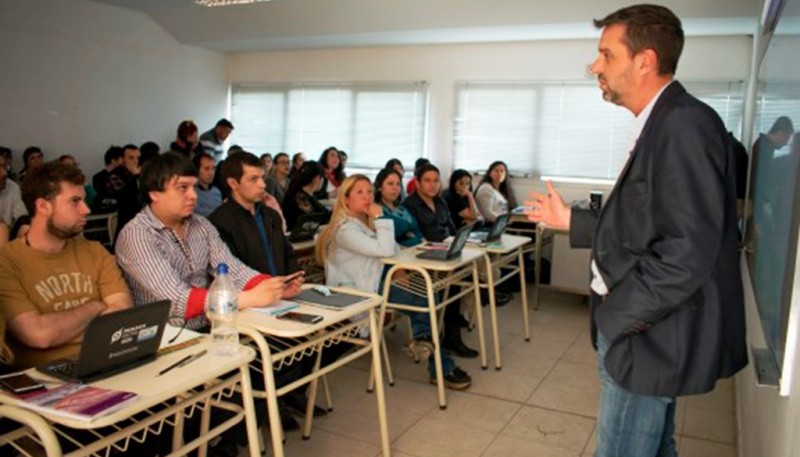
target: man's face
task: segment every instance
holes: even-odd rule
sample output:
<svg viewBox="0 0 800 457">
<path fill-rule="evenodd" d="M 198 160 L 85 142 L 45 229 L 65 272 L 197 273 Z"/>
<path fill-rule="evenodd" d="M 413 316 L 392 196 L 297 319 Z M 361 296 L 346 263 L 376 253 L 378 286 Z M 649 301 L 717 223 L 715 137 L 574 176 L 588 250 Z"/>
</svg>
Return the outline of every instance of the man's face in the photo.
<svg viewBox="0 0 800 457">
<path fill-rule="evenodd" d="M 217 138 L 222 142 L 223 142 L 228 138 L 232 131 L 232 129 L 225 127 L 218 127 L 215 129 Z"/>
<path fill-rule="evenodd" d="M 125 149 L 123 156 L 123 164 L 131 173 L 135 174 L 139 174 L 139 163 L 140 151 L 134 147 L 130 149 Z"/>
<path fill-rule="evenodd" d="M 85 226 L 87 217 L 91 213 L 85 202 L 85 192 L 84 187 L 63 181 L 60 185 L 60 193 L 50 201 L 44 200 L 44 214 L 47 218 L 47 229 L 50 234 L 60 239 L 67 239 L 72 238 L 80 234 Z M 40 209 L 37 206 L 37 216 Z"/>
<path fill-rule="evenodd" d="M 198 171 L 198 179 L 201 184 L 205 186 L 209 186 L 213 183 L 215 172 L 215 162 L 212 158 L 201 158 L 200 164 L 200 168 Z"/>
<path fill-rule="evenodd" d="M 631 94 L 635 88 L 635 57 L 631 55 L 624 41 L 626 33 L 626 25 L 609 25 L 603 30 L 598 47 L 598 57 L 589 68 L 590 72 L 596 75 L 598 79 L 598 85 L 602 92 L 603 99 L 626 108 L 630 100 Z"/>
<path fill-rule="evenodd" d="M 435 171 L 427 171 L 421 176 L 416 190 L 421 193 L 422 196 L 429 198 L 433 198 L 439 195 L 440 187 L 439 174 Z"/>
<path fill-rule="evenodd" d="M 243 174 L 238 182 L 232 179 L 228 180 L 229 184 L 236 199 L 242 201 L 252 204 L 259 202 L 263 198 L 265 191 L 264 170 L 260 167 L 256 167 L 248 165 L 243 165 Z"/>
<path fill-rule="evenodd" d="M 36 152 L 38 153 L 31 154 L 28 159 L 27 166 L 28 170 L 35 170 L 39 168 L 43 165 L 44 161 L 43 154 Z"/>
<path fill-rule="evenodd" d="M 4 190 L 6 183 L 8 174 L 6 166 L 7 164 L 7 160 L 5 156 L 0 156 L 0 190 Z"/>
<path fill-rule="evenodd" d="M 172 176 L 164 187 L 164 191 L 151 191 L 149 195 L 151 200 L 151 208 L 159 217 L 167 220 L 162 222 L 173 222 L 182 220 L 188 218 L 194 212 L 197 201 L 197 194 L 194 187 L 197 182 L 197 178 L 192 176 Z"/>
</svg>

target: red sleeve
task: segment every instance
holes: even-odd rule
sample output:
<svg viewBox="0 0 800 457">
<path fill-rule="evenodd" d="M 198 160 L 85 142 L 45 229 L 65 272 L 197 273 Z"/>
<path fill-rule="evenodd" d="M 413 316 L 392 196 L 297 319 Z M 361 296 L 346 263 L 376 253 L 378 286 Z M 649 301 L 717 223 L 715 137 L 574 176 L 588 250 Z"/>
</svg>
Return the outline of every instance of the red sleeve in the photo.
<svg viewBox="0 0 800 457">
<path fill-rule="evenodd" d="M 271 278 L 272 276 L 265 274 L 259 274 L 250 279 L 244 286 L 244 290 L 249 290 L 255 287 L 260 283 L 265 280 Z"/>
<path fill-rule="evenodd" d="M 198 316 L 204 314 L 204 307 L 206 299 L 209 290 L 205 288 L 192 288 L 189 293 L 185 309 L 185 318 L 190 319 Z"/>
</svg>

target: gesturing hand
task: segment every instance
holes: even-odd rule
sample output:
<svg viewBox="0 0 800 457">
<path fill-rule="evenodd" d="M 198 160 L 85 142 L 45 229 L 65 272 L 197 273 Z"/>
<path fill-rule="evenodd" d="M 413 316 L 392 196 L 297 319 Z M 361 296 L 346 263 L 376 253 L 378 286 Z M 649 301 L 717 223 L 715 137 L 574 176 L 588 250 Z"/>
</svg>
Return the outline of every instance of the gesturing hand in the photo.
<svg viewBox="0 0 800 457">
<path fill-rule="evenodd" d="M 547 195 L 536 192 L 532 192 L 530 196 L 532 200 L 524 203 L 531 208 L 524 212 L 530 221 L 545 224 L 547 227 L 556 229 L 569 230 L 571 219 L 571 209 L 565 203 L 559 192 L 555 189 L 551 181 L 546 181 L 546 186 L 548 193 Z"/>
</svg>

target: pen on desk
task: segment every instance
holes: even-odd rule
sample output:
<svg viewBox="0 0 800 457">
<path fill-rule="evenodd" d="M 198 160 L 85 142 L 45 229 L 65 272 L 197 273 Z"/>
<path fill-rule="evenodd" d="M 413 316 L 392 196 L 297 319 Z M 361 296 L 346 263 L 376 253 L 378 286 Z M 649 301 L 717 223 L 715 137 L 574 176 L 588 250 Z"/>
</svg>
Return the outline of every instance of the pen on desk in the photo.
<svg viewBox="0 0 800 457">
<path fill-rule="evenodd" d="M 193 361 L 198 359 L 207 353 L 207 350 L 203 350 L 199 352 L 192 355 L 189 355 L 185 357 L 173 364 L 160 371 L 157 376 L 160 376 L 172 370 L 173 369 L 181 367 L 187 365 Z"/>
</svg>

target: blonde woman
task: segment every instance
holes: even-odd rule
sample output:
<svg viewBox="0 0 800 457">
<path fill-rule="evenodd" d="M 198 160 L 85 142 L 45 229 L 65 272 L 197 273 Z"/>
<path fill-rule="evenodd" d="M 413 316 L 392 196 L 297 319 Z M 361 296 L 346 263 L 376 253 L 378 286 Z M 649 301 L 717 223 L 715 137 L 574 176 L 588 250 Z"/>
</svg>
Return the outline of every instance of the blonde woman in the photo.
<svg viewBox="0 0 800 457">
<path fill-rule="evenodd" d="M 377 294 L 383 280 L 384 268 L 381 258 L 394 255 L 396 249 L 394 223 L 393 219 L 379 219 L 384 215 L 381 206 L 375 203 L 373 185 L 367 176 L 358 174 L 345 179 L 340 187 L 330 222 L 319 238 L 316 249 L 318 259 L 325 267 L 327 285 L 351 287 Z M 429 317 L 423 313 L 412 313 L 412 329 L 415 340 L 411 347 L 415 356 L 423 358 L 429 357 L 433 350 Z M 441 359 L 446 384 L 450 389 L 459 390 L 469 387 L 471 380 L 468 374 L 456 366 L 452 358 L 442 352 Z M 390 291 L 389 301 L 427 307 L 426 300 L 393 287 Z M 429 373 L 431 382 L 435 384 L 435 367 L 432 359 L 429 359 Z"/>
</svg>

